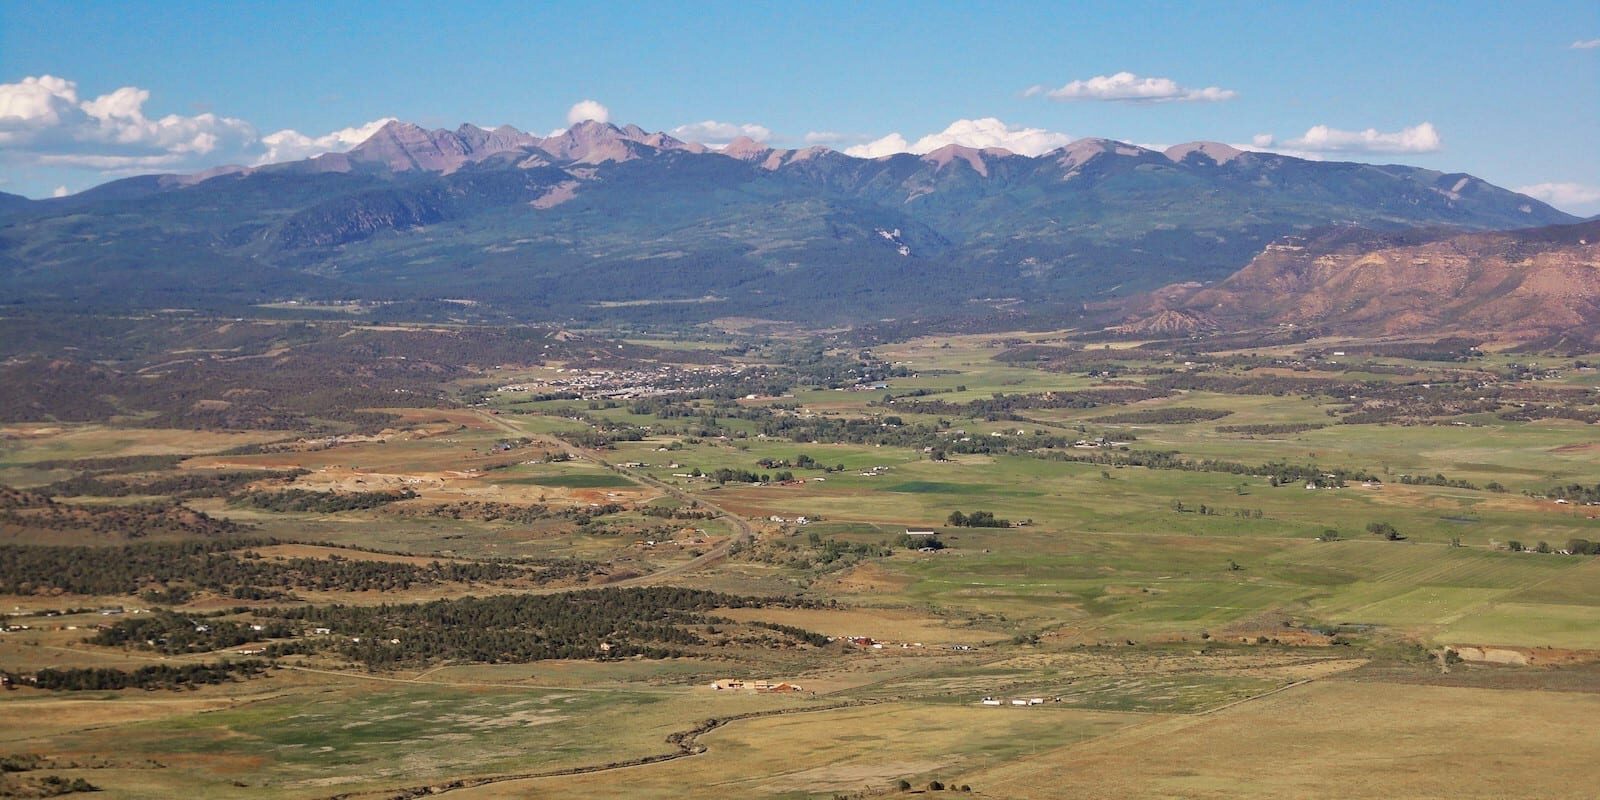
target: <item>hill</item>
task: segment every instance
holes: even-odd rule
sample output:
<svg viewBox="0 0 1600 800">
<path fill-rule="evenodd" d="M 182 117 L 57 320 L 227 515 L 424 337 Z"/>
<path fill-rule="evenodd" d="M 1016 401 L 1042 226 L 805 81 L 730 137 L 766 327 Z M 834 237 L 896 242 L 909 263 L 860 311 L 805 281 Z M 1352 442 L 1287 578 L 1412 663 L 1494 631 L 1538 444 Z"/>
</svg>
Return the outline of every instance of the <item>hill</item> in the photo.
<svg viewBox="0 0 1600 800">
<path fill-rule="evenodd" d="M 1314 327 L 1330 333 L 1371 336 L 1465 334 L 1593 345 L 1600 342 L 1600 222 L 1592 222 L 1492 233 L 1464 233 L 1434 230 L 1393 233 L 1340 229 L 1309 237 L 1291 237 L 1270 245 L 1247 266 L 1215 286 L 1172 285 L 1137 301 L 1121 328 L 1124 332 L 1168 334 L 1283 326 Z"/>
<path fill-rule="evenodd" d="M 1220 280 L 1280 236 L 1340 223 L 1387 231 L 1427 225 L 1486 231 L 1575 221 L 1543 203 L 1470 177 L 1403 166 L 1310 161 L 1198 142 L 1160 152 L 1110 140 L 1084 139 L 1037 157 L 952 146 L 927 154 L 861 159 L 823 148 L 778 151 L 744 139 L 718 151 L 639 128 L 587 122 L 542 139 L 510 128 L 429 130 L 396 121 L 351 151 L 280 165 L 122 179 L 70 197 L 0 205 L 0 302 L 43 307 L 179 307 L 224 310 L 291 298 L 405 304 L 406 314 L 461 314 L 468 299 L 478 315 L 693 320 L 736 314 L 787 319 L 851 321 L 912 314 L 981 315 L 998 308 L 1067 311 L 1086 301 L 1188 280 Z"/>
</svg>

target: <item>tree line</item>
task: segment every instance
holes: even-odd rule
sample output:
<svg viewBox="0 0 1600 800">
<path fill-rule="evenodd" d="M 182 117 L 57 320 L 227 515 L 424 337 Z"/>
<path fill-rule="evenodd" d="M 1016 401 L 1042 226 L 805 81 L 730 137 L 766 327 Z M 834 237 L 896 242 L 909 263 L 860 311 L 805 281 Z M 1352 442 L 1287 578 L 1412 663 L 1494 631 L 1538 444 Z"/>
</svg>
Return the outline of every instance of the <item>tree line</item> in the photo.
<svg viewBox="0 0 1600 800">
<path fill-rule="evenodd" d="M 284 490 L 251 492 L 236 496 L 233 502 L 249 507 L 277 512 L 296 512 L 329 514 L 355 510 L 367 510 L 391 503 L 412 499 L 420 495 L 408 488 L 392 491 L 335 492 L 290 488 Z"/>
<path fill-rule="evenodd" d="M 263 558 L 248 549 L 277 543 L 269 538 L 137 543 L 114 547 L 39 545 L 0 545 L 0 592 L 18 594 L 57 592 L 86 595 L 124 595 L 144 591 L 209 590 L 247 600 L 283 595 L 281 590 L 298 589 L 325 591 L 393 591 L 443 583 L 543 583 L 592 575 L 601 565 L 576 559 L 547 559 L 518 562 L 490 561 L 435 561 L 424 564 L 345 558 Z"/>
<path fill-rule="evenodd" d="M 32 673 L 0 672 L 14 684 L 32 686 L 49 691 L 82 691 L 115 690 L 134 688 L 152 690 L 177 690 L 227 682 L 262 674 L 267 668 L 267 662 L 252 659 L 211 664 L 151 665 L 128 671 L 109 668 L 45 668 Z"/>
<path fill-rule="evenodd" d="M 38 491 L 55 496 L 85 496 L 108 497 L 145 496 L 168 496 L 178 499 L 226 497 L 250 483 L 266 480 L 290 480 L 311 473 L 303 469 L 285 470 L 191 471 L 139 480 L 110 478 L 89 473 L 85 473 L 40 487 Z"/>
<path fill-rule="evenodd" d="M 485 663 L 523 663 L 547 659 L 618 659 L 637 655 L 652 658 L 676 656 L 706 642 L 689 627 L 715 623 L 713 609 L 800 605 L 800 601 L 737 596 L 702 590 L 671 587 L 642 588 L 581 590 L 551 595 L 502 595 L 483 598 L 466 597 L 413 604 L 366 606 L 338 605 L 275 609 L 265 612 L 286 620 L 331 629 L 336 635 L 319 642 L 316 637 L 302 641 L 309 648 L 330 651 L 374 670 L 446 660 Z"/>
<path fill-rule="evenodd" d="M 951 527 L 990 528 L 1008 528 L 1013 525 L 1010 520 L 996 517 L 993 512 L 982 510 L 976 510 L 966 514 L 958 510 L 953 512 L 947 517 L 946 524 Z"/>
</svg>

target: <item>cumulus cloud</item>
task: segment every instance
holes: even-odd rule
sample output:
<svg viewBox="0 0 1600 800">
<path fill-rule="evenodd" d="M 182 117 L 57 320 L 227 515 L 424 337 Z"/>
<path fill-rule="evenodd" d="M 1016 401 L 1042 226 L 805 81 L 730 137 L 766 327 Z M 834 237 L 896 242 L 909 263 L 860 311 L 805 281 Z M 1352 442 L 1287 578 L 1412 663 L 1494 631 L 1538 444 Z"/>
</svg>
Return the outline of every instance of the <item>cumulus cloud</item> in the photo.
<svg viewBox="0 0 1600 800">
<path fill-rule="evenodd" d="M 372 121 L 360 126 L 346 128 L 320 136 L 310 136 L 291 129 L 286 129 L 261 137 L 260 143 L 264 149 L 256 161 L 257 165 L 299 160 L 331 152 L 342 152 L 348 150 L 369 138 L 385 125 L 396 120 L 391 117 Z"/>
<path fill-rule="evenodd" d="M 851 156 L 862 158 L 875 158 L 910 151 L 910 144 L 900 133 L 892 133 L 878 139 L 844 149 L 844 153 Z"/>
<path fill-rule="evenodd" d="M 208 113 L 192 116 L 168 115 L 157 118 L 146 117 L 143 107 L 150 97 L 149 91 L 130 86 L 90 99 L 81 99 L 75 82 L 45 74 L 0 86 L 0 149 L 10 154 L 34 154 L 41 163 L 109 169 L 175 165 L 183 163 L 186 159 L 238 151 L 256 142 L 255 128 L 243 120 Z"/>
<path fill-rule="evenodd" d="M 1237 97 L 1237 91 L 1214 86 L 1201 88 L 1185 87 L 1168 77 L 1143 77 L 1124 71 L 1113 74 L 1072 81 L 1056 89 L 1040 85 L 1033 86 L 1024 91 L 1024 96 L 1043 96 L 1060 101 L 1113 101 L 1139 103 L 1184 102 L 1221 102 Z"/>
<path fill-rule="evenodd" d="M 1326 125 L 1313 126 L 1302 136 L 1280 141 L 1270 134 L 1257 134 L 1251 142 L 1255 148 L 1276 150 L 1280 152 L 1297 151 L 1308 153 L 1351 153 L 1412 154 L 1436 152 L 1442 148 L 1442 139 L 1434 126 L 1427 121 L 1418 125 L 1406 127 L 1394 132 L 1382 132 L 1374 128 L 1357 131 L 1340 130 Z"/>
<path fill-rule="evenodd" d="M 148 116 L 146 109 L 152 93 L 139 87 L 125 86 L 91 98 L 81 96 L 76 82 L 49 74 L 0 84 L 0 163 L 93 171 L 108 176 L 151 171 L 193 171 L 226 164 L 260 165 L 301 159 L 329 152 L 341 152 L 356 146 L 391 120 L 387 118 L 321 135 L 309 135 L 288 128 L 263 136 L 246 120 L 213 114 Z"/>
<path fill-rule="evenodd" d="M 609 122 L 610 114 L 608 107 L 592 99 L 584 99 L 573 105 L 569 110 L 566 118 L 569 125 L 575 125 L 581 122 L 590 120 L 603 123 Z"/>
<path fill-rule="evenodd" d="M 60 185 L 53 190 L 51 196 L 55 198 L 67 197 L 70 193 L 66 186 Z"/>
<path fill-rule="evenodd" d="M 1543 201 L 1559 208 L 1566 209 L 1585 207 L 1592 207 L 1600 203 L 1600 187 L 1570 182 L 1547 182 L 1515 188 L 1515 191 Z"/>
<path fill-rule="evenodd" d="M 844 152 L 851 156 L 871 158 L 903 152 L 921 154 L 930 152 L 951 144 L 977 148 L 1002 148 L 1022 155 L 1035 156 L 1070 143 L 1071 137 L 1064 133 L 1054 132 L 1039 128 L 1013 127 L 996 118 L 957 119 L 941 132 L 925 135 L 912 144 L 899 133 L 892 133 L 879 139 L 848 148 Z"/>
<path fill-rule="evenodd" d="M 1595 49 L 1600 48 L 1600 38 L 1581 40 L 1574 41 L 1569 48 L 1573 49 Z"/>
<path fill-rule="evenodd" d="M 764 126 L 750 123 L 738 124 L 709 120 L 678 126 L 668 133 L 681 140 L 701 143 L 714 146 L 726 144 L 736 138 L 743 136 L 759 142 L 764 142 L 771 138 L 773 132 Z"/>
</svg>

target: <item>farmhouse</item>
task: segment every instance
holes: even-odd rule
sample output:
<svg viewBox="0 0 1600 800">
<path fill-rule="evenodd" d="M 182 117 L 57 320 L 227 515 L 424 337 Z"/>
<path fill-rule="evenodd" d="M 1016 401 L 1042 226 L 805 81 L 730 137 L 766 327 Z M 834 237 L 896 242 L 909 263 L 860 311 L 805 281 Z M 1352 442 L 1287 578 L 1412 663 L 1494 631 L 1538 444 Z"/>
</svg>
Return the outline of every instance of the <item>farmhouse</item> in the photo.
<svg viewBox="0 0 1600 800">
<path fill-rule="evenodd" d="M 741 679 L 718 679 L 711 684 L 712 689 L 718 691 L 749 691 L 757 693 L 788 693 L 803 691 L 800 685 L 787 682 L 775 682 L 764 680 L 749 681 Z"/>
</svg>

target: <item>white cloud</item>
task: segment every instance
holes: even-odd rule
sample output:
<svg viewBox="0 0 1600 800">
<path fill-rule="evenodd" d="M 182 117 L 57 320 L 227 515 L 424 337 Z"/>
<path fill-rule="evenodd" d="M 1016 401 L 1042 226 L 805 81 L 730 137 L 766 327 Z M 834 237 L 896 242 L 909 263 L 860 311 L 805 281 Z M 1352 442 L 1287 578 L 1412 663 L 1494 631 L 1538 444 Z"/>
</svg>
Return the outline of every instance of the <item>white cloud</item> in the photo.
<svg viewBox="0 0 1600 800">
<path fill-rule="evenodd" d="M 843 134 L 832 131 L 810 131 L 805 134 L 803 138 L 804 142 L 808 145 L 822 145 L 840 142 L 849 138 Z"/>
<path fill-rule="evenodd" d="M 1071 137 L 1064 133 L 1054 132 L 1039 128 L 1013 127 L 996 118 L 960 119 L 952 123 L 943 131 L 923 136 L 912 144 L 899 133 L 892 133 L 879 139 L 846 149 L 845 154 L 858 157 L 871 158 L 903 152 L 921 154 L 931 152 L 950 144 L 979 148 L 1002 148 L 1022 155 L 1035 156 L 1070 143 Z"/>
<path fill-rule="evenodd" d="M 1257 134 L 1252 141 L 1254 148 L 1288 153 L 1292 151 L 1311 153 L 1368 153 L 1401 154 L 1432 153 L 1442 149 L 1442 140 L 1435 127 L 1429 121 L 1393 132 L 1383 132 L 1370 128 L 1360 131 L 1347 131 L 1320 124 L 1311 128 L 1301 137 L 1278 141 L 1270 134 Z"/>
<path fill-rule="evenodd" d="M 147 116 L 145 108 L 151 97 L 150 91 L 129 85 L 87 100 L 80 97 L 76 82 L 45 74 L 0 85 L 0 162 L 93 171 L 106 175 L 159 171 L 193 171 L 230 163 L 259 165 L 301 159 L 323 153 L 345 151 L 359 144 L 388 122 L 387 118 L 317 136 L 286 129 L 262 137 L 248 121 L 214 114 Z"/>
<path fill-rule="evenodd" d="M 860 158 L 874 158 L 910 151 L 910 144 L 900 133 L 892 133 L 880 138 L 845 149 L 844 154 Z"/>
<path fill-rule="evenodd" d="M 331 152 L 342 152 L 348 150 L 364 141 L 395 118 L 390 117 L 372 121 L 364 125 L 337 130 L 322 136 L 312 137 L 291 129 L 284 129 L 260 138 L 264 150 L 256 160 L 255 164 L 266 164 L 300 160 Z"/>
<path fill-rule="evenodd" d="M 1229 142 L 1229 146 L 1247 152 L 1256 152 L 1271 153 L 1303 159 L 1316 161 L 1325 160 L 1325 154 L 1289 147 L 1284 143 L 1279 143 L 1272 134 L 1267 133 L 1253 135 L 1251 142 Z"/>
<path fill-rule="evenodd" d="M 56 198 L 67 197 L 70 193 L 66 186 L 60 185 L 53 190 L 51 196 Z"/>
<path fill-rule="evenodd" d="M 45 129 L 62 124 L 65 118 L 81 113 L 74 83 L 48 75 L 37 77 L 26 77 L 20 83 L 0 84 L 0 144 L 9 144 L 32 132 Z"/>
<path fill-rule="evenodd" d="M 950 144 L 981 148 L 996 147 L 1024 155 L 1035 156 L 1070 143 L 1072 139 L 1069 135 L 1038 128 L 1012 127 L 993 117 L 973 120 L 956 120 L 942 132 L 922 137 L 911 148 L 912 152 L 926 153 Z"/>
<path fill-rule="evenodd" d="M 738 124 L 708 120 L 700 122 L 679 126 L 668 132 L 673 136 L 681 140 L 716 146 L 726 144 L 736 138 L 743 136 L 759 142 L 764 142 L 771 138 L 773 131 L 763 126 L 750 123 Z"/>
<path fill-rule="evenodd" d="M 169 115 L 153 119 L 146 116 L 143 107 L 150 97 L 148 90 L 127 86 L 86 101 L 79 98 L 76 82 L 45 74 L 0 86 L 0 155 L 48 164 L 113 169 L 176 165 L 195 158 L 239 152 L 257 142 L 255 129 L 244 120 L 207 113 L 193 116 Z"/>
<path fill-rule="evenodd" d="M 1526 186 L 1517 187 L 1515 191 L 1543 201 L 1562 209 L 1568 209 L 1593 206 L 1600 203 L 1600 187 L 1570 182 L 1548 182 Z"/>
<path fill-rule="evenodd" d="M 1569 49 L 1595 49 L 1600 48 L 1600 38 L 1573 41 Z"/>
<path fill-rule="evenodd" d="M 610 114 L 608 107 L 592 99 L 584 99 L 573 105 L 569 110 L 566 118 L 569 125 L 575 125 L 581 122 L 590 120 L 603 123 L 609 122 Z"/>
<path fill-rule="evenodd" d="M 1237 96 L 1237 91 L 1216 87 L 1192 88 L 1183 86 L 1170 78 L 1160 77 L 1143 77 L 1124 71 L 1109 75 L 1098 76 L 1083 80 L 1074 80 L 1056 89 L 1038 85 L 1029 88 L 1022 94 L 1029 97 L 1041 95 L 1060 101 L 1075 101 L 1082 100 L 1145 103 L 1174 102 L 1216 102 L 1230 100 Z"/>
</svg>

